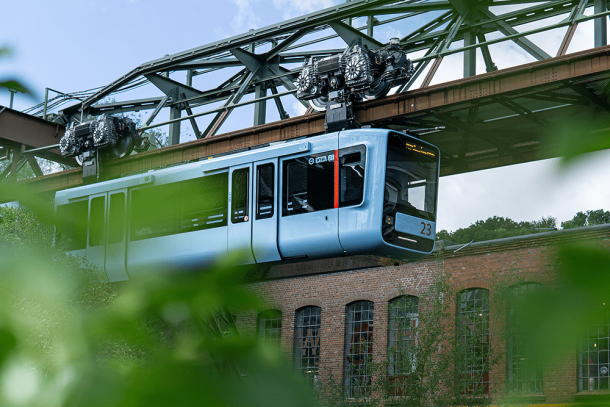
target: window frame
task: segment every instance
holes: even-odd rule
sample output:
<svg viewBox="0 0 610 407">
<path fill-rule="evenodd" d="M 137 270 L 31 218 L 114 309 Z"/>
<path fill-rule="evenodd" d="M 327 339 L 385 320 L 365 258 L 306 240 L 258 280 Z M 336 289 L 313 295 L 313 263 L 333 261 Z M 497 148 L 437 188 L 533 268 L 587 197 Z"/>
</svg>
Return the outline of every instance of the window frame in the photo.
<svg viewBox="0 0 610 407">
<path fill-rule="evenodd" d="M 155 183 L 154 185 L 140 186 L 129 189 L 128 198 L 128 219 L 127 223 L 128 233 L 128 242 L 133 242 L 155 238 L 222 227 L 227 227 L 230 210 L 228 199 L 229 187 L 229 169 L 207 175 L 179 180 L 174 182 Z M 166 188 L 172 193 L 172 187 L 176 196 L 174 203 L 175 207 L 169 209 L 174 212 L 174 219 L 168 222 L 173 224 L 169 233 L 152 233 L 151 235 L 135 236 L 136 230 L 134 223 L 134 218 L 136 222 L 141 214 L 134 215 L 134 211 L 139 210 L 134 203 L 134 194 L 139 194 L 159 187 Z M 210 216 L 205 217 L 207 222 L 189 227 L 185 221 L 185 213 L 189 214 L 194 213 L 189 209 L 189 205 L 192 201 L 184 200 L 181 192 L 189 187 L 188 182 L 204 182 L 207 178 L 208 182 L 220 182 L 214 188 L 226 188 L 215 194 L 222 200 L 220 208 L 219 215 L 212 215 L 215 217 L 222 215 L 220 222 L 210 221 Z M 216 180 L 209 180 L 212 177 L 220 177 Z M 208 208 L 203 210 L 207 211 L 213 210 Z M 147 222 L 142 222 L 143 225 Z"/>
<path fill-rule="evenodd" d="M 282 328 L 282 320 L 283 314 L 281 310 L 273 309 L 269 309 L 259 313 L 257 320 L 257 335 L 260 340 L 276 348 L 281 348 Z M 273 326 L 274 322 L 276 324 L 279 320 L 279 325 Z M 272 326 L 267 326 L 270 322 Z"/>
<path fill-rule="evenodd" d="M 282 217 L 299 215 L 326 210 L 336 209 L 334 204 L 335 190 L 335 171 L 336 149 L 322 152 L 286 158 L 280 161 L 281 179 L 281 213 Z M 305 185 L 305 193 L 307 205 L 312 210 L 303 210 L 305 207 L 299 208 L 297 212 L 294 207 L 289 209 L 290 203 L 289 199 L 290 175 L 289 166 L 294 163 L 299 163 L 304 161 L 304 168 L 306 172 Z M 321 186 L 318 185 L 319 188 L 328 188 L 327 194 L 324 200 L 319 203 L 326 204 L 321 207 L 316 204 L 317 208 L 311 205 L 312 192 L 308 191 L 309 165 L 322 165 L 321 171 L 331 173 L 330 182 L 324 180 L 327 185 Z M 327 163 L 332 163 L 332 168 L 325 168 Z M 323 161 L 317 162 L 318 158 Z M 329 159 L 332 155 L 332 160 Z M 290 213 L 292 211 L 296 212 Z"/>
<path fill-rule="evenodd" d="M 389 376 L 394 376 L 407 375 L 411 372 L 399 371 L 394 364 L 395 356 L 399 354 L 399 349 L 404 349 L 411 352 L 411 371 L 415 370 L 416 356 L 414 351 L 417 344 L 417 329 L 419 322 L 419 297 L 411 295 L 401 295 L 392 299 L 388 303 L 388 352 L 393 352 L 388 357 L 388 372 Z M 395 337 L 401 329 L 410 333 L 403 336 Z M 399 315 L 396 319 L 396 314 L 404 310 L 404 315 Z M 404 324 L 397 326 L 396 321 L 398 319 L 400 324 Z M 397 341 L 400 345 L 394 345 Z M 399 343 L 405 342 L 404 346 Z M 408 321 L 408 326 L 404 323 Z"/>
<path fill-rule="evenodd" d="M 464 360 L 460 362 L 465 364 L 457 367 L 460 376 L 470 375 L 470 379 L 467 379 L 463 382 L 468 386 L 460 390 L 464 394 L 489 394 L 489 387 L 490 383 L 489 376 L 490 331 L 489 324 L 490 309 L 489 304 L 489 290 L 481 287 L 474 287 L 462 291 L 458 294 L 455 317 L 456 323 L 456 333 L 458 341 L 471 343 L 473 345 L 472 349 L 463 349 L 472 357 L 472 361 Z M 475 298 L 463 298 L 472 292 Z M 477 309 L 476 305 L 477 301 L 481 301 L 481 307 Z M 482 298 L 477 298 L 477 292 L 483 293 Z M 473 304 L 472 308 L 463 306 L 463 304 Z M 477 332 L 481 326 L 485 330 L 482 332 Z M 477 356 L 477 351 L 481 352 L 482 356 Z M 474 329 L 470 328 L 472 325 Z"/>
<path fill-rule="evenodd" d="M 320 361 L 321 323 L 322 309 L 318 306 L 306 306 L 295 310 L 294 339 L 294 356 L 295 368 L 305 376 L 307 383 L 316 384 L 318 380 Z M 309 328 L 306 334 L 304 342 L 303 340 L 303 329 Z M 305 326 L 305 317 L 309 318 L 309 324 Z M 308 364 L 304 367 L 302 363 L 305 358 Z M 313 318 L 316 323 L 311 323 Z M 298 330 L 301 329 L 300 336 Z M 302 320 L 302 324 L 298 323 Z M 313 342 L 313 346 L 309 345 Z M 306 352 L 309 355 L 305 356 Z M 308 315 L 305 315 L 307 311 Z"/>
<path fill-rule="evenodd" d="M 587 328 L 589 332 L 580 339 L 578 350 L 578 359 L 577 363 L 578 369 L 578 391 L 603 391 L 610 390 L 610 313 L 607 309 L 602 323 Z M 605 354 L 606 361 L 600 363 L 600 355 Z M 600 374 L 603 367 L 607 368 L 605 374 Z M 605 386 L 602 386 L 602 379 L 605 379 Z M 585 359 L 588 363 L 583 363 Z M 586 370 L 587 375 L 583 374 Z M 592 357 L 595 356 L 595 361 Z"/>
<path fill-rule="evenodd" d="M 364 201 L 367 183 L 366 171 L 367 165 L 367 150 L 365 144 L 358 145 L 344 148 L 338 150 L 339 168 L 339 208 L 341 208 L 361 205 Z M 343 187 L 343 178 L 344 174 L 343 171 L 345 166 L 342 162 L 343 157 L 358 151 L 361 155 L 359 163 L 361 163 L 363 172 L 362 179 L 361 193 L 359 200 L 354 202 L 350 201 L 344 201 L 342 197 L 344 196 Z"/>
<path fill-rule="evenodd" d="M 256 166 L 256 199 L 254 211 L 255 213 L 255 219 L 258 220 L 264 219 L 273 218 L 275 214 L 276 204 L 277 185 L 276 178 L 276 166 L 274 162 L 270 162 L 262 164 Z M 269 213 L 261 214 L 261 203 L 260 199 L 261 195 L 260 188 L 261 184 L 260 179 L 260 174 L 262 169 L 266 169 L 271 168 L 272 177 L 271 208 Z"/>
<path fill-rule="evenodd" d="M 524 298 L 517 299 L 526 291 L 528 295 L 534 294 L 543 288 L 543 284 L 532 282 L 527 282 L 511 287 L 511 293 L 507 300 L 506 313 L 507 334 L 506 353 L 506 359 L 507 389 L 509 393 L 524 394 L 542 393 L 544 384 L 543 367 L 520 362 L 528 359 L 529 352 L 523 347 L 520 339 L 519 318 L 519 313 L 523 312 L 523 304 L 519 304 Z M 534 376 L 532 389 L 530 376 L 531 377 L 532 372 Z M 526 379 L 522 379 L 523 375 L 521 373 L 524 369 Z M 522 384 L 526 385 L 528 389 L 524 390 Z M 515 354 L 515 347 L 519 350 Z"/>
<path fill-rule="evenodd" d="M 345 395 L 346 399 L 357 399 L 370 396 L 372 388 L 372 368 L 374 329 L 374 302 L 366 300 L 351 302 L 346 306 L 345 323 L 344 376 Z"/>
</svg>

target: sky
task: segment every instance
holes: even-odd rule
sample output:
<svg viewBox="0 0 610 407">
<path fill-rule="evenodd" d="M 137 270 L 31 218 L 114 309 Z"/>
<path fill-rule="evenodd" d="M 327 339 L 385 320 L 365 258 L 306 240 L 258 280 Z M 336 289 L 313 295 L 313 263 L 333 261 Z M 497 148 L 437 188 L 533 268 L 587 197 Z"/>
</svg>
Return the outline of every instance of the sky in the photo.
<svg viewBox="0 0 610 407">
<path fill-rule="evenodd" d="M 34 99 L 18 94 L 15 98 L 15 109 L 22 110 L 42 101 L 45 86 L 64 92 L 73 92 L 106 85 L 143 63 L 170 54 L 199 46 L 336 4 L 339 0 L 235 0 L 209 1 L 175 0 L 171 2 L 156 0 L 58 0 L 52 3 L 40 0 L 6 1 L 3 5 L 3 21 L 0 25 L 0 47 L 8 46 L 14 51 L 11 57 L 0 60 L 0 80 L 15 75 L 35 91 Z M 455 230 L 492 216 L 508 217 L 516 221 L 527 221 L 552 216 L 558 218 L 558 224 L 573 217 L 579 211 L 599 209 L 610 210 L 610 190 L 607 186 L 610 175 L 610 150 L 584 156 L 566 169 L 558 158 L 445 177 L 440 179 L 437 229 Z M 489 47 L 493 58 L 499 69 L 534 61 L 532 57 L 509 41 Z M 440 83 L 460 77 L 462 70 L 462 56 L 458 54 L 445 58 L 431 84 Z M 565 32 L 563 28 L 529 37 L 551 55 L 555 55 Z M 593 41 L 593 22 L 579 25 L 568 52 L 591 48 Z M 390 37 L 407 35 L 413 27 L 406 24 L 376 28 L 375 37 L 386 42 Z M 233 114 L 222 132 L 252 126 L 252 110 L 244 109 L 245 113 Z M 288 97 L 283 99 L 286 110 L 293 116 L 305 110 L 297 101 Z M 278 116 L 269 102 L 267 122 L 277 120 Z M 9 92 L 0 91 L 0 105 L 9 105 Z M 133 94 L 133 98 L 151 96 L 150 90 L 140 89 Z M 203 82 L 203 76 L 196 78 L 194 85 L 204 88 L 213 84 Z M 477 57 L 478 74 L 485 72 L 481 53 Z M 185 123 L 183 142 L 189 138 L 190 124 Z M 535 28 L 536 24 L 519 27 L 520 31 Z M 330 42 L 328 47 L 343 46 L 341 42 Z M 220 81 L 211 75 L 205 81 Z M 161 114 L 157 120 L 167 120 Z M 198 125 L 205 128 L 205 120 Z"/>
</svg>

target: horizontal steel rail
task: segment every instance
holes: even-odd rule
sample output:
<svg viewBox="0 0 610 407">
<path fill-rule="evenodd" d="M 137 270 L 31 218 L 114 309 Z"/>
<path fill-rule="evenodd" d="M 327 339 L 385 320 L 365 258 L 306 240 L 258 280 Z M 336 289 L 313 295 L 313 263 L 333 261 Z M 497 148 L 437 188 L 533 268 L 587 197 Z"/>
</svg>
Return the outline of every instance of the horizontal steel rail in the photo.
<svg viewBox="0 0 610 407">
<path fill-rule="evenodd" d="M 434 117 L 464 106 L 473 106 L 491 97 L 499 98 L 516 93 L 535 93 L 539 89 L 546 89 L 552 86 L 557 89 L 563 89 L 610 72 L 610 46 L 605 46 L 467 78 L 415 90 L 364 103 L 357 107 L 356 113 L 358 121 L 364 124 L 389 126 L 396 121 L 425 116 Z M 204 157 L 267 143 L 322 134 L 324 130 L 324 113 L 314 113 L 231 132 L 204 139 L 196 140 L 138 154 L 108 163 L 105 169 L 110 177 L 197 160 Z M 466 152 L 470 160 L 465 170 L 457 170 L 452 160 L 447 154 L 441 169 L 441 175 L 449 175 L 458 172 L 471 171 L 518 162 L 523 162 L 552 157 L 553 153 L 535 140 L 525 140 L 508 147 L 520 152 L 519 159 L 511 161 L 498 156 L 493 148 Z M 48 193 L 82 184 L 81 168 L 79 168 L 20 182 L 19 184 L 31 187 L 36 193 Z M 438 146 L 443 152 L 445 146 L 439 142 Z"/>
</svg>

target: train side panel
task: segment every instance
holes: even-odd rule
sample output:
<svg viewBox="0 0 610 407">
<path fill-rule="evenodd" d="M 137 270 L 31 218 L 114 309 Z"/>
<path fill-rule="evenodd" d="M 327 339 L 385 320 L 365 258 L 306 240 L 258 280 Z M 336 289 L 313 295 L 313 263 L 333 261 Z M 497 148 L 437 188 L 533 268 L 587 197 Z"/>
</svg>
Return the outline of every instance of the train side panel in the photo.
<svg viewBox="0 0 610 407">
<path fill-rule="evenodd" d="M 338 232 L 338 209 L 335 205 L 335 154 L 338 149 L 338 132 L 320 137 L 313 141 L 311 150 L 309 154 L 280 158 L 280 178 L 279 182 L 281 194 L 279 209 L 283 213 L 279 220 L 278 244 L 283 259 L 309 258 L 320 258 L 344 255 L 344 251 L 339 241 Z"/>
<path fill-rule="evenodd" d="M 360 204 L 347 206 L 339 208 L 339 236 L 342 246 L 348 254 L 372 253 L 385 245 L 381 236 L 381 221 L 383 209 L 383 202 L 385 167 L 385 153 L 387 142 L 387 133 L 378 130 L 362 129 L 345 132 L 341 132 L 339 139 L 339 148 L 349 154 L 359 153 L 365 155 L 364 164 L 364 175 L 363 196 Z M 350 176 L 342 170 L 341 175 L 341 183 Z M 346 160 L 342 157 L 342 169 L 349 170 L 347 166 L 343 164 Z M 366 149 L 361 152 L 358 146 L 362 146 Z"/>
</svg>

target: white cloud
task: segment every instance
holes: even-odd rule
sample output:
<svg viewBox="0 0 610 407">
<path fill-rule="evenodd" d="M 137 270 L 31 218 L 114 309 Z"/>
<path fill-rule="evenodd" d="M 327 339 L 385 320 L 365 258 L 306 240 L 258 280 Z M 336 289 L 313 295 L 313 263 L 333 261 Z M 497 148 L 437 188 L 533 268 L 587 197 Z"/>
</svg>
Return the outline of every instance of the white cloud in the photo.
<svg viewBox="0 0 610 407">
<path fill-rule="evenodd" d="M 273 0 L 274 6 L 283 12 L 283 18 L 288 19 L 316 11 L 333 6 L 335 2 L 332 0 Z"/>
<path fill-rule="evenodd" d="M 231 25 L 235 35 L 249 30 L 258 28 L 261 20 L 258 16 L 254 6 L 260 2 L 257 0 L 230 0 L 236 6 L 235 15 L 232 20 Z"/>
<path fill-rule="evenodd" d="M 292 106 L 292 112 L 291 116 L 303 115 L 306 111 L 307 110 L 301 103 L 297 101 L 293 101 Z"/>
<path fill-rule="evenodd" d="M 557 218 L 557 227 L 564 221 L 569 220 L 579 211 L 600 209 L 609 210 L 610 189 L 604 188 L 610 169 L 610 151 L 603 151 L 584 156 L 568 168 L 561 168 L 559 159 L 546 160 L 445 177 L 440 180 L 437 230 L 446 229 L 451 231 L 468 226 L 478 220 L 484 220 L 492 216 L 508 217 L 516 221 L 526 221 L 537 220 L 544 216 L 553 216 Z"/>
</svg>

